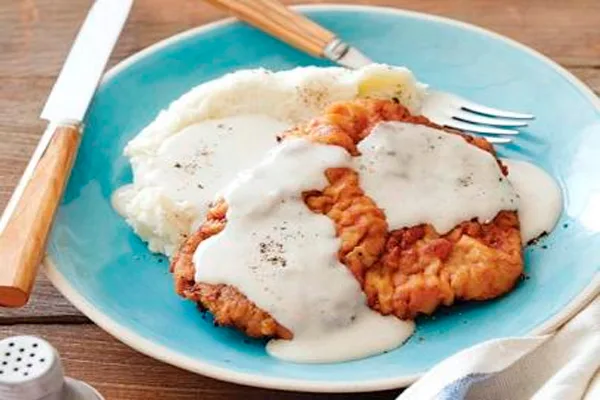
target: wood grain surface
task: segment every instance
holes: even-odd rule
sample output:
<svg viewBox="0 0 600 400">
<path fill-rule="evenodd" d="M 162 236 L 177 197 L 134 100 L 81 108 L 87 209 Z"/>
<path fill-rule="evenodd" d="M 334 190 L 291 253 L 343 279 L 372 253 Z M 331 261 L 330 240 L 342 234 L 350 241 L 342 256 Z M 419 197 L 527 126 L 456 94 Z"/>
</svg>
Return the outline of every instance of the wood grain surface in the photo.
<svg viewBox="0 0 600 400">
<path fill-rule="evenodd" d="M 396 391 L 357 395 L 314 395 L 262 390 L 224 383 L 186 372 L 151 359 L 133 351 L 96 327 L 55 291 L 45 277 L 39 276 L 29 305 L 21 309 L 0 309 L 0 338 L 15 334 L 35 334 L 45 337 L 58 347 L 69 375 L 86 380 L 96 386 L 109 400 L 170 399 L 276 399 L 289 400 L 314 399 L 394 399 Z M 88 0 L 0 0 L 0 208 L 4 208 L 46 124 L 37 117 L 83 19 L 92 2 Z M 354 3 L 390 6 L 445 16 L 477 24 L 503 34 L 533 47 L 562 64 L 600 94 L 600 0 L 577 0 L 557 2 L 542 0 L 463 0 L 457 1 L 435 0 L 328 0 L 327 3 Z M 111 59 L 111 65 L 159 40 L 198 25 L 224 17 L 226 13 L 200 0 L 136 0 L 128 23 Z M 321 3 L 315 0 L 287 0 L 286 4 Z"/>
</svg>

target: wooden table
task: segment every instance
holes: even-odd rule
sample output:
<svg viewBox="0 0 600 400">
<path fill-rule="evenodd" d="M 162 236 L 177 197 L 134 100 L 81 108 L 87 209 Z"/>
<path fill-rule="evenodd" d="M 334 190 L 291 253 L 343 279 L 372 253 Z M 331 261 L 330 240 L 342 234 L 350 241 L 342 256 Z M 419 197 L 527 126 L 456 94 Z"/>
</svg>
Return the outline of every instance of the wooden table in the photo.
<svg viewBox="0 0 600 400">
<path fill-rule="evenodd" d="M 393 399 L 397 391 L 357 395 L 314 395 L 261 390 L 220 382 L 171 367 L 137 353 L 106 334 L 68 303 L 52 286 L 45 277 L 39 277 L 31 302 L 27 307 L 16 310 L 0 309 L 0 338 L 16 334 L 32 334 L 44 336 L 60 350 L 68 375 L 91 382 L 110 400 L 153 399 L 296 399 L 318 398 Z M 4 207 L 25 166 L 44 127 L 37 117 L 91 2 L 81 0 L 1 0 L 0 5 L 0 207 Z M 435 0 L 399 0 L 347 1 L 327 0 L 331 3 L 358 3 L 386 5 L 442 15 L 481 25 L 520 41 L 544 53 L 571 70 L 598 93 L 600 89 L 600 0 L 576 0 L 551 3 L 545 0 L 463 0 L 457 1 Z M 221 18 L 224 14 L 199 0 L 137 0 L 124 31 L 111 60 L 111 65 L 157 41 L 181 31 Z M 319 3 L 319 1 L 291 1 L 286 3 Z"/>
</svg>

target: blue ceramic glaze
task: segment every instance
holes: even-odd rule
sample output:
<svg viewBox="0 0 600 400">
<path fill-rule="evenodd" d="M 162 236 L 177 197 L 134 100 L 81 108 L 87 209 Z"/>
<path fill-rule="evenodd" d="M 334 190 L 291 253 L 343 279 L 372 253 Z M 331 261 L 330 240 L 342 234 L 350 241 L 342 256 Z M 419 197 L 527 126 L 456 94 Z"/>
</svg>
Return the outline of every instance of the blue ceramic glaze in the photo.
<svg viewBox="0 0 600 400">
<path fill-rule="evenodd" d="M 214 328 L 209 316 L 202 316 L 191 302 L 180 299 L 174 292 L 166 258 L 151 254 L 123 220 L 111 209 L 110 196 L 115 189 L 131 180 L 131 170 L 122 150 L 125 144 L 156 116 L 159 111 L 194 86 L 237 69 L 263 67 L 278 70 L 303 65 L 325 65 L 241 23 L 227 23 L 189 33 L 150 49 L 119 66 L 102 84 L 88 113 L 84 139 L 49 243 L 49 274 L 55 283 L 73 302 L 103 327 L 145 353 L 183 367 L 223 379 L 261 386 L 317 391 L 382 389 L 403 385 L 453 353 L 487 339 L 522 335 L 553 322 L 598 274 L 600 261 L 600 103 L 576 80 L 540 56 L 512 42 L 476 28 L 429 16 L 365 8 L 311 8 L 307 14 L 361 49 L 374 60 L 410 67 L 420 80 L 436 88 L 453 92 L 484 104 L 531 113 L 538 117 L 514 144 L 499 148 L 500 155 L 533 161 L 557 178 L 565 196 L 564 212 L 556 229 L 538 245 L 526 251 L 526 271 L 529 278 L 508 295 L 495 301 L 463 305 L 439 312 L 433 318 L 419 319 L 417 331 L 405 346 L 383 355 L 357 361 L 328 365 L 305 365 L 285 363 L 266 355 L 263 342 L 249 340 L 233 330 Z"/>
</svg>

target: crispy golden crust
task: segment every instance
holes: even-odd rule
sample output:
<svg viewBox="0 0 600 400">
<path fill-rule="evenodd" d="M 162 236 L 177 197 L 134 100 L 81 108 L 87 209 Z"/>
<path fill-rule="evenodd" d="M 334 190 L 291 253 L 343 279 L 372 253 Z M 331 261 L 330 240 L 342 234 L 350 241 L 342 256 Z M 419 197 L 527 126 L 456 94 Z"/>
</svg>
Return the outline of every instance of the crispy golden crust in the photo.
<svg viewBox="0 0 600 400">
<path fill-rule="evenodd" d="M 371 267 L 378 259 L 384 248 L 388 229 L 384 214 L 370 198 L 366 196 L 360 187 L 358 174 L 353 170 L 342 168 L 334 168 L 326 171 L 326 176 L 330 184 L 322 192 L 316 191 L 304 193 L 304 200 L 308 207 L 314 212 L 326 215 L 334 221 L 337 235 L 340 239 L 341 244 L 338 254 L 339 260 L 349 268 L 359 282 L 363 282 L 365 269 Z"/>
<path fill-rule="evenodd" d="M 203 308 L 211 312 L 217 324 L 223 326 L 233 326 L 242 331 L 251 337 L 278 337 L 286 339 L 292 339 L 292 333 L 284 327 L 279 324 L 267 313 L 259 308 L 244 295 L 235 288 L 231 286 L 219 284 L 216 285 L 194 281 L 195 270 L 193 256 L 195 250 L 202 241 L 222 231 L 226 223 L 225 216 L 227 209 L 225 202 L 221 201 L 210 209 L 206 219 L 200 229 L 188 238 L 175 255 L 171 263 L 171 270 L 174 275 L 177 294 L 196 302 Z"/>
<path fill-rule="evenodd" d="M 447 234 L 441 236 L 429 225 L 424 225 L 392 231 L 388 237 L 383 255 L 376 266 L 366 271 L 363 288 L 366 293 L 370 307 L 384 314 L 393 314 L 403 319 L 410 319 L 421 313 L 430 314 L 440 305 L 450 305 L 459 300 L 487 300 L 508 292 L 514 285 L 522 272 L 521 242 L 518 219 L 515 212 L 502 211 L 489 224 L 481 224 L 477 222 L 464 222 Z"/>
<path fill-rule="evenodd" d="M 335 168 L 325 171 L 330 185 L 322 191 L 311 191 L 303 194 L 306 204 L 312 211 L 326 215 L 334 221 L 341 244 L 338 257 L 353 273 L 365 290 L 370 306 L 384 314 L 393 314 L 401 318 L 412 318 L 420 313 L 430 314 L 440 305 L 449 305 L 458 300 L 484 300 L 499 296 L 512 288 L 522 271 L 521 242 L 517 215 L 513 212 L 503 211 L 488 225 L 472 221 L 462 223 L 448 234 L 441 236 L 428 224 L 389 232 L 384 214 L 360 187 L 357 172 L 344 168 Z M 199 303 L 214 314 L 217 324 L 234 326 L 253 337 L 272 337 L 291 338 L 292 334 L 233 287 L 194 282 L 193 254 L 201 241 L 221 231 L 225 225 L 226 203 L 220 202 L 211 209 L 200 230 L 187 240 L 173 259 L 172 265 L 177 293 Z M 382 121 L 403 121 L 440 128 L 421 116 L 413 116 L 402 106 L 392 101 L 380 100 L 359 100 L 335 104 L 329 107 L 323 116 L 287 132 L 282 136 L 304 137 L 315 142 L 342 146 L 354 155 L 358 155 L 356 144 L 369 134 L 373 126 Z M 467 142 L 495 155 L 492 147 L 485 139 L 473 137 L 456 132 L 450 132 L 462 136 Z"/>
</svg>

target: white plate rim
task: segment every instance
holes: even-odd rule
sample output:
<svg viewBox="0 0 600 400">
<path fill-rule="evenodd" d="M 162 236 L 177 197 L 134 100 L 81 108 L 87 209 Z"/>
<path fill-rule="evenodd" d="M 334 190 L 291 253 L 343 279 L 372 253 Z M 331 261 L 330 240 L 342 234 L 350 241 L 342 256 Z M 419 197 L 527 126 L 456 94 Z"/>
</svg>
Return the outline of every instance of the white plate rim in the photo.
<svg viewBox="0 0 600 400">
<path fill-rule="evenodd" d="M 44 271 L 51 282 L 75 307 L 101 328 L 127 345 L 143 354 L 171 365 L 212 378 L 233 383 L 262 388 L 322 393 L 344 393 L 378 391 L 406 387 L 420 378 L 423 374 L 415 374 L 362 382 L 341 382 L 337 383 L 285 378 L 271 378 L 249 373 L 242 373 L 215 366 L 174 351 L 150 340 L 119 324 L 86 300 L 68 281 L 58 270 L 48 254 L 43 261 Z M 600 100 L 593 91 L 568 71 L 547 57 L 535 50 L 510 38 L 472 24 L 440 16 L 388 7 L 360 5 L 319 4 L 321 5 L 299 5 L 291 7 L 301 11 L 362 11 L 407 16 L 452 25 L 499 40 L 528 53 L 544 62 L 565 78 L 583 94 L 600 113 Z M 184 31 L 159 41 L 121 61 L 107 71 L 99 86 L 106 84 L 110 79 L 133 63 L 153 53 L 174 42 L 233 23 L 237 19 L 227 18 Z M 570 319 L 592 300 L 600 294 L 600 271 L 579 295 L 574 298 L 558 313 L 531 331 L 528 336 L 540 335 L 550 333 Z"/>
</svg>

